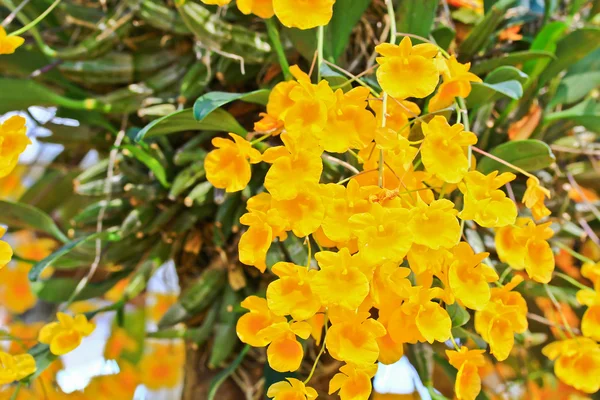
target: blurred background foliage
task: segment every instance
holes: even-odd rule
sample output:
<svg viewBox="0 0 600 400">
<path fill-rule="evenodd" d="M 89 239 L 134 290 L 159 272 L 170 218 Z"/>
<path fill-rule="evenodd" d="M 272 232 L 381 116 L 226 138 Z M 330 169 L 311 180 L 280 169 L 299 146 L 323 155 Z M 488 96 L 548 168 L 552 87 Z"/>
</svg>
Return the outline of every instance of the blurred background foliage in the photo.
<svg viewBox="0 0 600 400">
<path fill-rule="evenodd" d="M 283 377 L 265 367 L 265 353 L 244 347 L 237 339 L 234 326 L 242 310 L 238 303 L 247 295 L 263 292 L 270 277 L 237 262 L 237 248 L 246 199 L 260 191 L 266 167 L 256 165 L 250 186 L 240 193 L 226 194 L 207 183 L 203 163 L 212 137 L 229 132 L 250 135 L 272 87 L 284 78 L 275 51 L 283 50 L 289 60 L 308 72 L 316 51 L 316 30 L 300 31 L 271 24 L 268 30 L 260 19 L 242 14 L 233 6 L 218 9 L 192 0 L 174 3 L 168 0 L 65 0 L 27 36 L 27 43 L 14 54 L 0 57 L 0 114 L 19 112 L 29 117 L 35 153 L 0 184 L 0 222 L 12 228 L 16 262 L 0 277 L 0 303 L 12 335 L 20 322 L 42 321 L 62 304 L 95 316 L 106 311 L 117 312 L 104 357 L 123 361 L 118 382 L 130 382 L 123 393 L 142 382 L 150 391 L 177 386 L 184 378 L 183 399 L 262 398 L 266 387 Z M 465 62 L 484 80 L 475 84 L 467 101 L 473 131 L 478 135 L 480 148 L 536 174 L 551 191 L 557 265 L 567 277 L 580 281 L 579 262 L 567 249 L 572 248 L 594 262 L 599 260 L 600 120 L 600 0 L 400 0 L 396 3 L 398 32 L 429 38 Z M 333 86 L 349 89 L 354 75 L 374 88 L 375 45 L 386 40 L 390 28 L 383 0 L 336 0 L 332 22 L 326 27 L 322 75 Z M 521 288 L 533 313 L 541 316 L 532 334 L 520 335 L 520 363 L 502 371 L 490 363 L 483 382 L 491 398 L 495 393 L 529 393 L 541 399 L 570 394 L 542 369 L 548 362 L 541 356 L 540 346 L 558 318 L 542 286 L 530 281 Z M 408 353 L 423 382 L 436 381 L 436 388 L 451 398 L 454 369 L 427 345 L 418 345 Z M 52 0 L 1 0 L 0 16 L 8 32 L 20 28 L 48 8 Z M 268 265 L 285 259 L 303 265 L 307 253 L 302 240 L 292 236 L 270 248 Z M 550 287 L 575 330 L 582 313 L 571 285 Z M 151 290 L 147 282 L 169 261 L 181 288 Z M 490 231 L 467 225 L 466 235 L 475 251 L 495 251 Z M 462 326 L 472 323 L 468 312 L 459 310 L 453 320 L 455 336 L 464 340 L 481 340 Z M 48 354 L 31 349 L 51 383 L 59 367 Z M 339 364 L 326 356 L 317 370 L 317 381 L 323 386 Z M 325 159 L 325 176 L 332 181 L 345 178 L 348 171 Z M 481 172 L 507 168 L 489 158 L 477 164 Z M 511 187 L 513 198 L 522 198 L 526 181 L 520 178 Z M 284 48 L 277 49 L 272 39 L 278 31 Z M 156 360 L 168 360 L 173 371 L 164 370 Z M 308 362 L 317 356 L 308 342 Z M 421 136 L 419 122 L 410 135 Z"/>
</svg>

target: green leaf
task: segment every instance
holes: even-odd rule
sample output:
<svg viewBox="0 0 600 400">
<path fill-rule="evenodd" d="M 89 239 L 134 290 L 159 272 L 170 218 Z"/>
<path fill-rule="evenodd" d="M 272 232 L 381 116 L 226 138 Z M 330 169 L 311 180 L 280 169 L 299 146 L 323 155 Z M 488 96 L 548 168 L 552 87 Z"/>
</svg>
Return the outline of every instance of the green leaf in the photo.
<svg viewBox="0 0 600 400">
<path fill-rule="evenodd" d="M 236 370 L 243 360 L 250 349 L 250 345 L 245 345 L 243 349 L 232 363 L 228 367 L 217 374 L 211 381 L 208 394 L 208 400 L 214 400 L 216 395 L 219 388 L 228 377 Z"/>
<path fill-rule="evenodd" d="M 397 10 L 397 28 L 398 32 L 415 34 L 423 37 L 428 38 L 436 15 L 436 12 L 439 2 L 438 0 L 403 0 L 400 4 Z M 415 43 L 415 38 L 411 40 Z M 420 42 L 417 38 L 416 42 Z"/>
<path fill-rule="evenodd" d="M 450 331 L 455 338 L 459 338 L 464 340 L 471 339 L 474 341 L 478 348 L 483 349 L 487 349 L 487 344 L 482 337 L 472 332 L 461 327 L 455 327 Z"/>
<path fill-rule="evenodd" d="M 556 59 L 547 66 L 541 74 L 538 83 L 538 87 L 542 87 L 551 79 L 555 77 L 562 71 L 578 61 L 582 59 L 592 52 L 600 47 L 600 28 L 583 28 L 572 32 L 558 41 L 556 49 Z"/>
<path fill-rule="evenodd" d="M 452 327 L 459 327 L 465 325 L 470 319 L 470 315 L 468 311 L 463 307 L 456 302 L 446 306 L 446 310 L 451 319 L 452 323 Z"/>
<path fill-rule="evenodd" d="M 54 355 L 50 352 L 49 345 L 39 343 L 27 351 L 28 353 L 33 356 L 36 364 L 36 372 L 25 379 L 28 381 L 31 382 L 41 375 L 58 357 Z"/>
<path fill-rule="evenodd" d="M 32 290 L 38 298 L 44 301 L 52 303 L 60 303 L 68 301 L 79 283 L 79 280 L 67 278 L 55 278 L 53 277 L 47 280 L 39 280 L 31 284 Z M 109 278 L 99 282 L 88 282 L 74 300 L 75 301 L 86 300 L 101 296 L 108 291 L 118 282 L 129 275 L 130 271 L 122 271 L 112 274 Z"/>
<path fill-rule="evenodd" d="M 591 91 L 600 86 L 600 71 L 591 71 L 567 76 L 561 81 L 557 89 L 555 96 L 551 101 L 549 105 L 550 107 L 554 107 L 559 104 L 571 104 L 580 100 L 584 97 Z"/>
<path fill-rule="evenodd" d="M 512 66 L 501 66 L 491 71 L 487 76 L 484 81 L 487 83 L 495 84 L 511 80 L 516 80 L 522 84 L 528 79 L 528 75 L 516 68 Z"/>
<path fill-rule="evenodd" d="M 438 46 L 446 50 L 448 50 L 450 46 L 456 35 L 456 31 L 451 28 L 446 26 L 440 26 L 431 32 L 431 36 L 433 37 Z"/>
<path fill-rule="evenodd" d="M 119 239 L 118 235 L 116 235 L 114 231 L 110 230 L 111 231 L 99 232 L 81 237 L 65 244 L 65 245 L 34 265 L 29 272 L 29 277 L 30 281 L 34 282 L 38 280 L 43 270 L 61 257 L 69 253 L 76 248 L 86 242 L 97 239 L 101 239 L 113 241 Z"/>
<path fill-rule="evenodd" d="M 537 50 L 530 50 L 528 51 L 522 51 L 510 53 L 502 57 L 496 57 L 478 62 L 471 67 L 471 72 L 477 75 L 482 75 L 498 67 L 506 65 L 517 65 L 532 60 L 545 59 L 549 60 L 555 56 L 552 52 Z"/>
<path fill-rule="evenodd" d="M 71 99 L 57 94 L 52 90 L 30 79 L 0 78 L 0 86 L 3 90 L 0 90 L 0 115 L 9 111 L 24 110 L 31 106 L 61 106 L 69 108 L 82 109 L 86 109 L 84 101 Z M 89 109 L 93 109 L 95 104 L 90 103 Z"/>
<path fill-rule="evenodd" d="M 459 60 L 463 62 L 470 60 L 487 44 L 497 28 L 505 18 L 507 10 L 514 4 L 516 0 L 500 0 L 493 5 L 490 10 L 485 16 L 482 21 L 473 28 L 465 40 L 461 44 L 458 49 L 459 56 Z"/>
<path fill-rule="evenodd" d="M 246 93 L 210 92 L 198 98 L 195 102 L 193 107 L 194 117 L 198 122 L 202 122 L 207 116 L 217 109 L 227 104 L 237 100 L 242 100 L 246 102 L 264 105 L 267 105 L 270 90 L 264 89 Z"/>
<path fill-rule="evenodd" d="M 306 30 L 302 30 L 295 28 L 291 28 L 283 27 L 281 31 L 291 41 L 293 48 L 299 52 L 304 58 L 310 62 L 312 60 L 317 48 L 317 37 L 316 28 Z"/>
<path fill-rule="evenodd" d="M 530 51 L 542 51 L 554 54 L 556 50 L 556 43 L 560 38 L 568 27 L 566 23 L 558 21 L 545 25 L 535 38 L 530 48 Z M 550 61 L 550 59 L 539 59 L 537 60 L 531 60 L 526 62 L 523 66 L 522 70 L 530 76 L 534 76 L 535 77 L 539 75 Z"/>
<path fill-rule="evenodd" d="M 494 84 L 484 83 L 486 82 L 478 83 L 476 82 L 472 83 L 472 90 L 467 99 L 467 104 L 470 106 L 480 106 L 497 100 L 503 97 L 507 97 L 516 100 L 522 97 L 523 93 L 523 89 L 521 83 L 516 80 L 511 80 Z"/>
<path fill-rule="evenodd" d="M 167 174 L 165 169 L 161 163 L 147 152 L 143 149 L 135 145 L 123 145 L 121 149 L 127 150 L 139 161 L 145 165 L 151 170 L 163 187 L 168 188 L 171 186 L 167 179 Z"/>
<path fill-rule="evenodd" d="M 69 240 L 54 222 L 51 217 L 36 207 L 22 203 L 16 203 L 0 200 L 0 223 L 8 225 L 11 228 L 22 228 L 31 229 L 47 233 L 64 243 L 68 242 Z"/>
<path fill-rule="evenodd" d="M 325 56 L 330 57 L 334 60 L 338 60 L 347 48 L 352 31 L 370 4 L 372 0 L 337 0 L 334 5 L 332 18 L 326 28 L 325 39 Z"/>
<path fill-rule="evenodd" d="M 555 161 L 555 157 L 550 148 L 547 144 L 541 141 L 532 139 L 511 141 L 501 144 L 490 151 L 491 154 L 512 164 L 526 171 L 537 171 L 548 167 Z M 484 156 L 479 162 L 476 169 L 485 174 L 489 174 L 493 171 L 497 170 L 501 173 L 513 170 L 511 168 L 488 157 Z"/>
<path fill-rule="evenodd" d="M 189 108 L 171 114 L 153 121 L 138 132 L 133 139 L 138 142 L 147 137 L 152 137 L 185 131 L 196 131 L 200 130 L 209 131 L 217 131 L 230 132 L 245 136 L 247 132 L 235 119 L 231 114 L 224 110 L 220 109 L 215 110 L 207 116 L 200 122 L 195 119 L 193 109 Z"/>
<path fill-rule="evenodd" d="M 568 109 L 546 115 L 544 119 L 544 123 L 551 123 L 562 120 L 566 120 L 574 122 L 575 124 L 583 126 L 592 131 L 600 134 L 600 104 L 594 99 L 590 98 Z"/>
</svg>

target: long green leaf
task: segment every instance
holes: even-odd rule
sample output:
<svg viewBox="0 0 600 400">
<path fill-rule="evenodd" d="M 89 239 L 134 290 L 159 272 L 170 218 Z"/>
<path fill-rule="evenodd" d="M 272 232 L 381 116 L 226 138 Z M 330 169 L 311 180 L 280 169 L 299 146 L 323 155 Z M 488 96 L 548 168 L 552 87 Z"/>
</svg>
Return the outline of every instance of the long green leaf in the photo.
<svg viewBox="0 0 600 400">
<path fill-rule="evenodd" d="M 227 104 L 237 100 L 242 100 L 246 102 L 267 105 L 270 90 L 263 89 L 247 93 L 212 92 L 207 93 L 196 100 L 193 107 L 194 117 L 198 122 L 201 122 L 214 111 Z"/>
<path fill-rule="evenodd" d="M 12 228 L 22 228 L 31 229 L 47 233 L 64 243 L 68 242 L 69 240 L 54 222 L 51 217 L 39 209 L 31 205 L 0 200 L 0 222 L 7 225 Z"/>
<path fill-rule="evenodd" d="M 588 129 L 595 132 L 600 133 L 600 104 L 594 99 L 588 99 L 568 109 L 562 111 L 549 114 L 545 116 L 544 121 L 546 124 L 560 120 L 568 120 L 580 125 L 584 126 Z"/>
<path fill-rule="evenodd" d="M 125 145 L 121 147 L 127 150 L 139 161 L 148 167 L 154 174 L 163 187 L 167 188 L 171 186 L 167 179 L 167 174 L 165 169 L 161 163 L 157 159 L 153 158 L 150 154 L 143 149 L 137 146 L 133 145 Z"/>
<path fill-rule="evenodd" d="M 556 50 L 556 43 L 560 38 L 568 27 L 566 23 L 558 21 L 545 25 L 544 27 L 536 36 L 530 48 L 530 51 L 542 51 L 554 54 Z M 526 62 L 523 66 L 522 70 L 530 76 L 538 76 L 545 67 L 550 61 L 550 59 L 540 59 L 536 60 L 531 60 Z"/>
<path fill-rule="evenodd" d="M 559 104 L 572 104 L 583 98 L 591 91 L 600 86 L 600 71 L 593 71 L 566 76 L 560 83 L 556 93 L 550 103 L 550 107 L 553 107 Z"/>
<path fill-rule="evenodd" d="M 153 121 L 138 132 L 133 139 L 138 142 L 143 140 L 146 137 L 151 137 L 170 134 L 175 132 L 204 130 L 202 131 L 215 131 L 232 132 L 243 136 L 247 135 L 247 131 L 237 122 L 233 116 L 226 111 L 221 109 L 217 109 L 204 118 L 201 122 L 197 121 L 194 117 L 193 109 L 189 108 L 168 115 Z"/>
<path fill-rule="evenodd" d="M 423 37 L 428 38 L 430 34 L 436 14 L 436 12 L 439 2 L 438 0 L 404 0 L 401 1 L 397 11 L 397 26 L 398 32 L 401 32 L 415 34 Z"/>
<path fill-rule="evenodd" d="M 241 363 L 245 357 L 250 348 L 249 344 L 245 346 L 236 358 L 228 367 L 217 374 L 211 381 L 208 396 L 208 400 L 214 400 L 217 392 L 219 388 L 223 383 L 237 368 Z"/>
<path fill-rule="evenodd" d="M 352 31 L 370 4 L 372 0 L 337 0 L 334 5 L 332 18 L 326 28 L 325 56 L 334 60 L 338 60 L 345 50 L 348 45 Z"/>
<path fill-rule="evenodd" d="M 494 4 L 481 22 L 475 27 L 461 44 L 458 49 L 459 56 L 459 60 L 464 61 L 469 60 L 483 48 L 493 35 L 496 29 L 504 19 L 507 11 L 515 2 L 517 0 L 500 0 Z"/>
<path fill-rule="evenodd" d="M 510 65 L 512 66 L 517 65 L 530 60 L 547 59 L 549 60 L 555 57 L 552 52 L 544 51 L 531 51 L 522 51 L 510 53 L 502 57 L 496 57 L 478 62 L 471 68 L 471 72 L 477 75 L 482 75 L 498 67 Z"/>
<path fill-rule="evenodd" d="M 67 254 L 79 246 L 86 242 L 97 239 L 101 239 L 114 241 L 119 239 L 119 238 L 112 229 L 111 231 L 100 232 L 81 237 L 66 244 L 45 258 L 34 265 L 29 272 L 29 279 L 33 282 L 37 281 L 45 268 L 51 265 L 54 261 Z"/>
<path fill-rule="evenodd" d="M 561 72 L 585 57 L 592 52 L 600 47 L 600 28 L 583 28 L 572 32 L 557 42 L 556 54 L 556 59 L 549 64 L 540 75 L 538 87 L 544 86 L 548 81 L 556 76 Z"/>
<path fill-rule="evenodd" d="M 512 164 L 526 171 L 534 171 L 547 168 L 555 161 L 555 157 L 550 148 L 547 144 L 541 141 L 532 139 L 524 140 L 511 141 L 501 144 L 490 151 L 491 154 Z M 488 174 L 496 170 L 500 172 L 505 172 L 512 171 L 511 168 L 488 157 L 484 156 L 477 165 L 477 169 L 484 174 Z"/>
</svg>

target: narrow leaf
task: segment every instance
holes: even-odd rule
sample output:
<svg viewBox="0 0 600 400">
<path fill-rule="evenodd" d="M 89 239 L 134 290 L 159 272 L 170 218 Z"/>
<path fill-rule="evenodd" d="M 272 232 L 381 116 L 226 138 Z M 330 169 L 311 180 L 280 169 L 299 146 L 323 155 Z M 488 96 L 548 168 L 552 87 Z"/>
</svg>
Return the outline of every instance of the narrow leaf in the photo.
<svg viewBox="0 0 600 400">
<path fill-rule="evenodd" d="M 22 203 L 16 203 L 0 200 L 0 223 L 5 224 L 12 228 L 22 228 L 31 229 L 47 233 L 64 243 L 68 242 L 69 240 L 53 221 L 51 217 L 36 207 Z"/>
<path fill-rule="evenodd" d="M 121 147 L 127 150 L 139 161 L 145 165 L 151 170 L 163 187 L 167 188 L 171 186 L 169 182 L 168 183 L 166 171 L 162 164 L 156 159 L 143 149 L 137 146 L 133 145 L 125 145 Z"/>
<path fill-rule="evenodd" d="M 202 122 L 206 117 L 214 111 L 227 104 L 237 100 L 242 100 L 246 102 L 264 105 L 267 105 L 270 90 L 264 89 L 259 90 L 247 93 L 210 92 L 198 98 L 194 104 L 193 109 L 194 113 L 194 117 L 198 122 Z"/>
<path fill-rule="evenodd" d="M 555 157 L 550 148 L 546 143 L 538 140 L 529 139 L 527 140 L 520 140 L 507 142 L 500 145 L 491 150 L 491 154 L 512 164 L 526 171 L 534 171 L 547 168 L 555 161 Z M 477 165 L 477 169 L 484 174 L 488 174 L 498 169 L 499 173 L 512 171 L 511 168 L 488 157 L 483 156 Z"/>
<path fill-rule="evenodd" d="M 250 348 L 249 344 L 245 346 L 236 358 L 229 366 L 214 377 L 211 381 L 208 396 L 208 400 L 214 400 L 216 395 L 219 388 L 223 383 L 237 368 L 241 363 L 245 357 Z"/>
</svg>

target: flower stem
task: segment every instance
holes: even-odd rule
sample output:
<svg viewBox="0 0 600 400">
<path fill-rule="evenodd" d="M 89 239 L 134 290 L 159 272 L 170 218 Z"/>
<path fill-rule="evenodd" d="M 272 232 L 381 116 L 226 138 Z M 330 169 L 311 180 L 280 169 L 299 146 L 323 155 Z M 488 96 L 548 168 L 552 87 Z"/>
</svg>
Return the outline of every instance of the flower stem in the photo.
<svg viewBox="0 0 600 400">
<path fill-rule="evenodd" d="M 317 47 L 317 74 L 318 80 L 317 78 L 317 83 L 321 81 L 321 69 L 320 69 L 323 62 L 324 57 L 323 52 L 324 54 L 324 26 L 322 25 L 318 27 L 317 42 L 318 42 Z"/>
<path fill-rule="evenodd" d="M 576 336 L 572 330 L 566 318 L 566 317 L 562 311 L 562 308 L 560 304 L 557 300 L 553 293 L 551 292 L 550 287 L 546 284 L 544 284 L 544 287 L 551 301 L 555 307 L 561 318 L 563 324 L 567 331 L 571 336 L 571 337 L 575 337 Z"/>
<path fill-rule="evenodd" d="M 528 177 L 533 177 L 533 175 L 518 167 L 517 166 L 506 161 L 489 153 L 474 146 L 471 146 L 472 149 L 477 152 L 502 164 L 503 164 Z"/>
<path fill-rule="evenodd" d="M 322 339 L 322 345 L 320 350 L 316 358 L 310 373 L 306 380 L 304 382 L 305 385 L 309 383 L 312 377 L 313 376 L 320 358 L 324 352 L 325 351 L 326 339 L 327 334 L 328 330 L 327 323 L 328 325 L 328 315 L 327 313 L 325 314 L 324 323 L 325 333 Z"/>
<path fill-rule="evenodd" d="M 15 31 L 10 33 L 8 36 L 16 36 L 26 32 L 30 29 L 34 27 L 40 22 L 59 4 L 61 0 L 55 0 L 43 13 L 30 23 Z"/>
<path fill-rule="evenodd" d="M 576 287 L 582 290 L 593 290 L 593 289 L 581 283 L 569 276 L 563 273 L 559 272 L 555 272 L 554 275 L 561 278 L 566 281 L 570 283 Z"/>
<path fill-rule="evenodd" d="M 280 65 L 282 69 L 283 74 L 286 80 L 290 80 L 293 78 L 290 72 L 290 67 L 285 54 L 280 38 L 279 32 L 272 17 L 265 20 L 268 35 L 275 49 L 278 59 Z"/>
<path fill-rule="evenodd" d="M 585 263 L 595 264 L 595 262 L 591 259 L 577 252 L 572 249 L 567 245 L 559 241 L 552 242 L 558 247 L 566 251 L 574 257 L 581 261 Z"/>
</svg>

